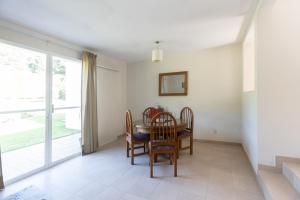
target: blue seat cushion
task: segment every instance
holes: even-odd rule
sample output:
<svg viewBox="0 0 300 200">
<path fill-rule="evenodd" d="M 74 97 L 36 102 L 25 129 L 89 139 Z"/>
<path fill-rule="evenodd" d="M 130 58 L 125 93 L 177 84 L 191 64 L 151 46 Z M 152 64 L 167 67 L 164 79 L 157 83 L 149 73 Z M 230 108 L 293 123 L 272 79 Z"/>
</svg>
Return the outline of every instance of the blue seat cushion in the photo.
<svg viewBox="0 0 300 200">
<path fill-rule="evenodd" d="M 150 134 L 140 133 L 137 133 L 133 134 L 133 139 L 137 141 L 149 141 L 150 139 Z"/>
<path fill-rule="evenodd" d="M 192 132 L 188 130 L 184 130 L 180 132 L 178 132 L 178 137 L 188 137 L 192 135 Z"/>
<path fill-rule="evenodd" d="M 176 149 L 176 146 L 172 145 L 156 145 L 158 146 L 153 146 L 151 147 L 153 151 L 171 151 Z"/>
</svg>

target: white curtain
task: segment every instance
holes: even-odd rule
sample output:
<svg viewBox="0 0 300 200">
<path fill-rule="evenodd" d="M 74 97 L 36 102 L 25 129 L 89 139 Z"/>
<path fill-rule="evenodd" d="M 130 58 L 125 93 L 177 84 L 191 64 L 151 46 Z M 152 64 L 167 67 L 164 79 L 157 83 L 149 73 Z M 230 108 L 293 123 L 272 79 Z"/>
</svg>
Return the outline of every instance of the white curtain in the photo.
<svg viewBox="0 0 300 200">
<path fill-rule="evenodd" d="M 1 146 L 0 149 L 0 190 L 4 189 L 3 177 L 2 168 L 1 152 Z"/>
<path fill-rule="evenodd" d="M 82 60 L 83 64 L 82 75 L 82 154 L 88 154 L 97 151 L 98 147 L 98 130 L 97 109 L 97 90 L 96 67 L 96 60 L 97 56 L 91 53 L 87 52 L 83 52 Z"/>
</svg>

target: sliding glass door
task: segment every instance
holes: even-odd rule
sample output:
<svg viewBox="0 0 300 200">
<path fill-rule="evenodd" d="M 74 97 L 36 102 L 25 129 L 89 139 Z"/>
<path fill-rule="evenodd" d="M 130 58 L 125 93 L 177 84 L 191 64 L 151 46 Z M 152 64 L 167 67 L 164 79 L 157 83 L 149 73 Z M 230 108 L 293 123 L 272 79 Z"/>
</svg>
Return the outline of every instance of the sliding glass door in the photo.
<svg viewBox="0 0 300 200">
<path fill-rule="evenodd" d="M 46 64 L 47 58 L 46 54 L 41 53 L 1 43 L 0 44 L 0 142 L 2 153 L 3 174 L 5 180 L 11 179 L 44 166 L 45 150 L 46 104 Z"/>
<path fill-rule="evenodd" d="M 3 173 L 5 181 L 13 180 L 19 177 L 24 176 L 52 165 L 56 162 L 70 157 L 80 153 L 81 107 L 81 61 L 52 56 L 46 53 L 37 52 L 0 42 L 0 141 L 2 157 Z"/>
<path fill-rule="evenodd" d="M 52 105 L 53 110 L 52 119 L 52 161 L 56 161 L 71 156 L 80 152 L 81 122 L 81 73 L 82 65 L 80 61 L 73 60 L 56 57 L 52 57 Z"/>
</svg>

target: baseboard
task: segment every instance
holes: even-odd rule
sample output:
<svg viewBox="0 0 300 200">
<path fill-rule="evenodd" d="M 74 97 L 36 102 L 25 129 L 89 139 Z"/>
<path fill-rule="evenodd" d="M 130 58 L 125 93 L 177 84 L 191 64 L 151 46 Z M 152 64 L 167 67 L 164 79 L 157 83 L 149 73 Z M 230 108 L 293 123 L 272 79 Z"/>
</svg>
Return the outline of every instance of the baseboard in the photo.
<svg viewBox="0 0 300 200">
<path fill-rule="evenodd" d="M 243 144 L 236 142 L 232 142 L 222 141 L 214 140 L 198 139 L 194 139 L 194 142 L 209 143 L 220 144 L 231 145 L 240 146 Z"/>
<path fill-rule="evenodd" d="M 300 158 L 289 157 L 285 156 L 276 156 L 275 159 L 275 164 L 276 162 L 275 166 L 274 166 L 259 164 L 258 167 L 259 170 L 265 170 L 275 172 L 282 172 L 282 167 L 284 162 L 288 162 L 299 163 L 300 165 Z"/>
<path fill-rule="evenodd" d="M 124 133 L 122 134 L 117 136 L 117 139 L 119 139 L 127 135 Z"/>
<path fill-rule="evenodd" d="M 264 199 L 268 200 L 272 199 L 267 191 L 266 185 L 264 183 L 261 176 L 260 172 L 259 171 L 256 175 L 256 179 L 258 183 L 259 187 L 261 191 L 264 196 Z"/>
<path fill-rule="evenodd" d="M 299 163 L 300 165 L 300 158 L 289 157 L 285 156 L 276 156 L 276 168 L 282 169 L 282 167 L 284 162 L 288 162 Z"/>
<path fill-rule="evenodd" d="M 264 194 L 266 192 L 264 192 L 266 189 L 261 179 L 259 172 L 260 168 L 264 168 L 266 166 L 262 166 L 258 165 L 256 170 L 255 168 L 256 167 L 252 165 L 249 155 L 243 143 L 242 146 L 242 147 L 246 156 L 251 167 L 253 172 L 254 172 L 255 176 L 255 178 L 259 186 L 261 192 Z"/>
<path fill-rule="evenodd" d="M 272 166 L 260 164 L 258 166 L 258 170 L 264 170 L 272 172 L 279 173 L 281 172 L 281 168 L 279 168 L 276 166 Z"/>
<path fill-rule="evenodd" d="M 223 144 L 230 145 L 234 145 L 241 146 L 242 144 L 238 142 L 234 142 L 222 141 L 214 140 L 198 139 L 193 139 L 194 142 L 208 143 Z M 126 134 L 124 133 L 122 134 L 117 136 L 118 140 L 119 139 L 125 136 Z"/>
<path fill-rule="evenodd" d="M 256 166 L 253 166 L 249 156 L 249 154 L 243 143 L 242 142 L 242 147 L 250 164 L 253 171 L 257 176 L 257 170 L 259 170 L 254 167 Z"/>
<path fill-rule="evenodd" d="M 254 168 L 256 167 L 252 165 L 248 152 L 245 147 L 243 143 L 241 144 L 245 154 L 251 167 L 253 172 L 254 172 L 256 180 L 262 193 L 264 193 L 264 191 L 265 189 L 261 179 L 258 170 L 259 172 L 259 165 L 257 169 Z"/>
<path fill-rule="evenodd" d="M 113 144 L 117 141 L 118 141 L 119 137 L 115 138 L 115 139 L 108 142 L 98 147 L 97 150 L 98 151 L 102 150 Z"/>
</svg>

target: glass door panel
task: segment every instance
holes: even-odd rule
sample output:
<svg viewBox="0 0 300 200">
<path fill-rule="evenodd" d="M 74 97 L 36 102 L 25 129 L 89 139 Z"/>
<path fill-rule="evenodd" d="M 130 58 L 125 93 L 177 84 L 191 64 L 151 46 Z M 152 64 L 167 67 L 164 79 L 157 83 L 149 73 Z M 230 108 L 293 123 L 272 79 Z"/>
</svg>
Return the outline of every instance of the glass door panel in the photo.
<svg viewBox="0 0 300 200">
<path fill-rule="evenodd" d="M 0 128 L 1 132 L 0 136 L 3 168 L 3 172 L 5 180 L 9 180 L 15 178 L 19 176 L 27 173 L 35 169 L 42 167 L 44 164 L 45 153 L 44 152 L 45 148 L 44 144 L 45 140 L 45 112 L 17 112 L 19 113 L 5 114 L 0 114 Z"/>
<path fill-rule="evenodd" d="M 12 179 L 41 167 L 45 165 L 45 139 L 46 107 L 45 101 L 46 93 L 46 55 L 41 53 L 17 47 L 0 42 L 0 131 L 0 143 L 2 151 L 2 156 L 3 172 L 5 181 Z"/>
<path fill-rule="evenodd" d="M 52 145 L 52 160 L 57 161 L 80 152 L 80 140 L 81 136 L 80 123 L 81 123 L 80 118 L 80 109 L 79 108 L 75 109 L 66 109 L 56 110 L 53 114 L 52 119 L 53 123 L 52 128 L 53 126 Z"/>
<path fill-rule="evenodd" d="M 52 102 L 53 106 L 52 121 L 52 161 L 55 161 L 63 159 L 78 153 L 81 151 L 80 145 L 81 131 L 81 70 L 82 66 L 81 61 L 76 61 L 58 57 L 52 57 Z"/>
</svg>

